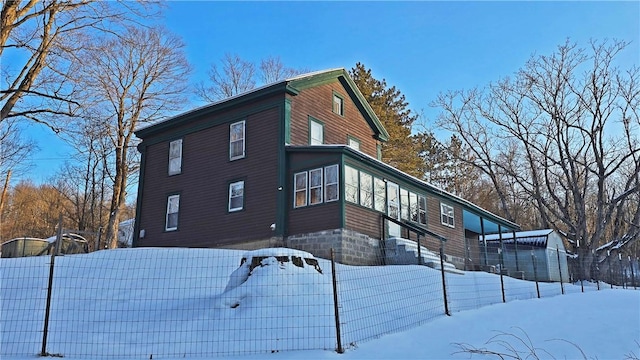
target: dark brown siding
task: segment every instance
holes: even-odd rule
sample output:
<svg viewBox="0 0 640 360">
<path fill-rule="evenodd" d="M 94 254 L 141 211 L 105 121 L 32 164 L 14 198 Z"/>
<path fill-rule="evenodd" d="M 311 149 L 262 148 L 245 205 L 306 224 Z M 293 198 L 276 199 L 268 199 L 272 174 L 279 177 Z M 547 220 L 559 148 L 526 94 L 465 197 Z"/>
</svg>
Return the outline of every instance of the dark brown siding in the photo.
<svg viewBox="0 0 640 360">
<path fill-rule="evenodd" d="M 347 202 L 346 203 L 345 207 L 346 217 L 346 229 L 353 230 L 365 234 L 373 238 L 379 239 L 381 234 L 381 213 L 373 210 L 374 209 L 369 209 Z"/>
<path fill-rule="evenodd" d="M 168 177 L 168 140 L 147 147 L 144 186 L 140 219 L 140 229 L 145 231 L 145 237 L 139 240 L 138 246 L 162 246 L 211 247 L 232 241 L 266 238 L 274 235 L 269 226 L 276 221 L 278 150 L 278 122 L 281 117 L 281 106 L 274 105 L 259 112 L 235 118 L 227 113 L 228 122 L 183 135 L 183 151 L 182 174 Z M 229 161 L 229 124 L 246 119 L 246 158 Z M 167 196 L 173 193 L 180 193 L 180 207 L 178 231 L 164 232 Z M 228 214 L 228 183 L 244 179 L 244 210 Z"/>
<path fill-rule="evenodd" d="M 324 144 L 347 144 L 347 137 L 352 136 L 360 141 L 360 151 L 374 157 L 377 157 L 377 142 L 373 137 L 373 131 L 348 95 L 341 83 L 336 80 L 335 82 L 303 90 L 296 96 L 291 97 L 292 101 L 291 108 L 291 145 L 309 145 L 309 115 L 324 123 Z M 334 91 L 344 99 L 344 117 L 332 112 L 333 95 Z"/>
<path fill-rule="evenodd" d="M 463 219 L 462 208 L 451 202 L 443 201 L 446 204 L 453 206 L 454 211 L 455 229 L 441 224 L 441 211 L 440 207 L 441 199 L 432 195 L 427 195 L 427 215 L 428 229 L 446 238 L 447 240 L 445 247 L 445 253 L 463 258 L 465 258 L 465 250 L 464 246 L 465 240 L 465 232 L 463 228 Z"/>
</svg>

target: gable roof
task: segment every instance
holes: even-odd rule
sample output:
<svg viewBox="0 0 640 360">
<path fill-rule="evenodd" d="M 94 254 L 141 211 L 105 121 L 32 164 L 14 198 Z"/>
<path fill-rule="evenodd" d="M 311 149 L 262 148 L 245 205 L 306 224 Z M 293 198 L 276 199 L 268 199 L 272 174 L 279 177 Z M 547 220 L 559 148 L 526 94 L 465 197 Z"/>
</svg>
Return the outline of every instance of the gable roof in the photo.
<svg viewBox="0 0 640 360">
<path fill-rule="evenodd" d="M 383 141 L 388 140 L 389 135 L 377 116 L 345 69 L 341 68 L 317 71 L 299 75 L 283 80 L 262 86 L 254 89 L 177 115 L 148 126 L 138 129 L 135 133 L 140 139 L 185 123 L 197 118 L 247 103 L 266 96 L 278 93 L 285 93 L 295 96 L 302 90 L 337 81 L 341 83 L 356 106 L 360 111 L 373 131 L 376 139 Z"/>
</svg>

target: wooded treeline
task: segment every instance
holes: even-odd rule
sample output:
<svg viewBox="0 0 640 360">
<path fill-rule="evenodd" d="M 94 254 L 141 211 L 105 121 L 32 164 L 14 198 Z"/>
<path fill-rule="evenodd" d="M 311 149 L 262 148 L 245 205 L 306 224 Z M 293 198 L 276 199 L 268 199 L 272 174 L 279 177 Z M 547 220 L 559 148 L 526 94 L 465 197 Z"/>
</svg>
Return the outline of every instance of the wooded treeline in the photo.
<svg viewBox="0 0 640 360">
<path fill-rule="evenodd" d="M 135 214 L 131 204 L 126 203 L 139 168 L 134 129 L 189 108 L 188 99 L 194 96 L 206 104 L 311 70 L 286 67 L 278 56 L 269 56 L 256 65 L 233 53 L 210 65 L 209 80 L 190 85 L 187 81 L 190 70 L 182 41 L 161 25 L 161 5 L 147 2 L 74 0 L 62 1 L 3 1 L 0 37 L 1 55 L 11 53 L 15 61 L 3 68 L 2 109 L 0 120 L 0 170 L 2 189 L 0 200 L 0 242 L 19 236 L 44 237 L 52 235 L 58 214 L 65 214 L 65 228 L 91 231 L 104 230 L 104 247 L 117 247 L 117 224 Z M 348 71 L 391 136 L 382 149 L 383 161 L 519 224 L 525 229 L 554 228 L 567 235 L 571 250 L 579 250 L 587 278 L 595 249 L 611 242 L 637 257 L 640 232 L 640 119 L 637 106 L 640 101 L 640 72 L 637 66 L 621 69 L 615 61 L 628 45 L 622 41 L 595 41 L 582 47 L 567 41 L 550 54 L 532 57 L 517 73 L 478 89 L 444 91 L 430 104 L 440 111 L 439 119 L 427 119 L 411 107 L 400 90 L 377 77 L 361 62 Z M 52 180 L 38 186 L 26 181 L 12 184 L 11 176 L 28 174 L 28 157 L 36 148 L 21 133 L 25 123 L 43 124 L 74 146 L 75 154 Z"/>
</svg>

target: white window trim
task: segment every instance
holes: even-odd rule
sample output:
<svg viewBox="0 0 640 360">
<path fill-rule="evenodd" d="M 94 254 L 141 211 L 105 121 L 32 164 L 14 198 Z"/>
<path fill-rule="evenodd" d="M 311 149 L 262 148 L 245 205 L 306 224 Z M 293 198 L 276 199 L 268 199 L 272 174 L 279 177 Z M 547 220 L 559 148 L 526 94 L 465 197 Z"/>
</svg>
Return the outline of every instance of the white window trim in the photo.
<svg viewBox="0 0 640 360">
<path fill-rule="evenodd" d="M 305 171 L 303 172 L 299 172 L 294 174 L 294 197 L 293 202 L 294 208 L 298 208 L 302 207 L 307 206 L 308 202 L 308 173 L 309 172 Z M 304 204 L 297 204 L 297 193 L 302 191 L 304 191 Z M 297 185 L 297 180 L 298 176 L 303 176 L 304 174 L 305 179 L 303 188 L 298 188 Z"/>
<path fill-rule="evenodd" d="M 168 196 L 167 201 L 167 206 L 165 220 L 165 231 L 173 231 L 177 230 L 178 226 L 178 222 L 176 219 L 176 225 L 171 227 L 169 227 L 169 216 L 173 214 L 178 214 L 179 217 L 179 205 L 180 195 L 178 194 L 174 194 L 176 195 L 172 195 Z M 173 201 L 174 201 L 178 204 L 174 205 L 176 206 L 176 211 L 174 212 L 169 212 L 172 210 L 171 207 Z"/>
<path fill-rule="evenodd" d="M 333 94 L 332 101 L 332 109 L 333 113 L 338 114 L 336 115 L 344 116 L 344 98 L 340 95 L 334 92 Z M 337 99 L 341 100 L 339 102 L 340 106 L 338 111 L 336 111 L 336 99 Z"/>
<path fill-rule="evenodd" d="M 312 145 L 319 145 L 324 144 L 324 124 L 312 118 L 310 118 L 309 123 L 309 144 Z M 321 132 L 319 135 L 321 135 L 319 139 L 314 138 L 314 132 L 313 134 L 314 124 L 317 125 Z"/>
<path fill-rule="evenodd" d="M 241 121 L 230 124 L 229 129 L 229 157 L 230 161 L 244 158 L 246 154 L 246 120 Z M 232 133 L 233 135 L 232 129 L 237 125 L 242 125 L 242 138 L 240 139 L 232 140 Z M 237 155 L 233 155 L 233 144 L 242 141 L 242 149 L 241 154 Z"/>
<path fill-rule="evenodd" d="M 327 166 L 324 169 L 325 178 L 324 191 L 325 192 L 324 199 L 325 202 L 329 202 L 338 201 L 340 197 L 339 194 L 340 189 L 339 188 L 339 169 L 337 164 L 333 165 Z M 327 193 L 327 189 L 331 186 L 335 186 L 336 187 L 335 198 L 329 198 Z M 327 174 L 329 168 L 334 168 L 336 173 L 335 179 L 328 179 Z"/>
<path fill-rule="evenodd" d="M 350 203 L 359 204 L 359 172 L 357 169 L 347 165 L 344 165 L 344 176 L 345 200 Z M 355 175 L 355 179 L 352 179 L 350 175 L 351 171 Z M 351 192 L 355 197 L 354 199 L 350 198 L 349 194 Z"/>
<path fill-rule="evenodd" d="M 176 175 L 181 173 L 182 157 L 182 148 L 183 140 L 179 139 L 170 142 L 169 147 L 168 171 L 168 175 Z M 176 160 L 177 166 L 176 168 L 172 168 L 172 160 Z M 175 152 L 171 150 L 177 149 Z M 175 156 L 171 156 L 176 152 Z"/>
<path fill-rule="evenodd" d="M 309 198 L 308 203 L 310 205 L 315 205 L 322 204 L 324 199 L 323 194 L 323 186 L 324 182 L 323 177 L 323 168 L 318 168 L 307 171 L 309 172 L 308 179 L 309 184 L 308 188 L 309 188 L 308 194 Z M 313 178 L 312 173 L 320 172 L 320 184 L 315 186 L 311 183 Z M 320 195 L 320 199 L 317 203 L 313 201 L 312 194 L 314 189 L 318 191 Z"/>
<path fill-rule="evenodd" d="M 228 210 L 230 212 L 234 212 L 238 211 L 243 210 L 244 206 L 244 182 L 242 179 L 241 181 L 237 181 L 229 184 Z M 234 186 L 239 184 L 241 184 L 242 188 L 242 195 L 238 196 L 238 195 L 234 196 L 232 195 Z M 232 199 L 237 198 L 242 196 L 242 201 L 240 206 L 232 208 Z"/>
<path fill-rule="evenodd" d="M 453 206 L 443 203 L 441 203 L 441 224 L 448 227 L 455 228 L 455 210 Z M 443 219 L 446 217 L 446 221 Z M 450 219 L 451 221 L 448 220 Z"/>
</svg>

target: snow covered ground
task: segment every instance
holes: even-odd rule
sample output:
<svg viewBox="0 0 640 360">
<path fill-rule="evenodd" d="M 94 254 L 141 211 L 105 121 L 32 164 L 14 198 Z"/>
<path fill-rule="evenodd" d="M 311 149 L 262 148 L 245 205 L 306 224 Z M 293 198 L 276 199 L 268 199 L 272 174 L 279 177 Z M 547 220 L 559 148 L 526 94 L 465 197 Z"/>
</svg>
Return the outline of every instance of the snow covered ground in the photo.
<svg viewBox="0 0 640 360">
<path fill-rule="evenodd" d="M 56 258 L 47 351 L 71 359 L 150 359 L 216 358 L 226 354 L 233 359 L 467 359 L 471 354 L 461 352 L 461 345 L 506 353 L 503 340 L 524 352 L 519 356 L 526 358 L 531 345 L 540 358 L 577 358 L 620 359 L 640 357 L 640 290 L 611 288 L 606 285 L 585 284 L 585 294 L 579 285 L 565 284 L 563 296 L 558 283 L 540 284 L 542 299 L 537 299 L 535 283 L 505 278 L 507 304 L 502 302 L 499 277 L 492 274 L 467 272 L 463 275 L 448 274 L 446 280 L 452 317 L 444 315 L 440 271 L 422 266 L 359 267 L 336 265 L 344 355 L 332 351 L 336 347 L 330 262 L 320 259 L 321 274 L 312 266 L 266 259 L 247 278 L 245 270 L 236 271 L 245 252 L 207 249 L 120 249 Z M 40 352 L 50 259 L 46 257 L 0 259 L 0 359 L 33 359 Z"/>
</svg>

